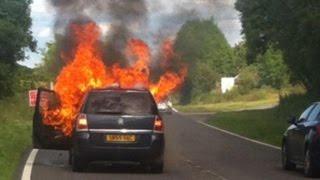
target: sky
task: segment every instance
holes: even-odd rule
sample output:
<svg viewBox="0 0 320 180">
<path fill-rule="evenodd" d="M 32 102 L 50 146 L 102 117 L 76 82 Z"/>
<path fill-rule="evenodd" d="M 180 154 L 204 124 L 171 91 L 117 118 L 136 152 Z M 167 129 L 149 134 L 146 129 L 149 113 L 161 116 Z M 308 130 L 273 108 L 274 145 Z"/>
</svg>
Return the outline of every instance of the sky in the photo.
<svg viewBox="0 0 320 180">
<path fill-rule="evenodd" d="M 158 22 L 162 21 L 161 16 L 169 15 L 170 13 L 174 13 L 178 5 L 184 8 L 189 9 L 195 8 L 199 12 L 201 17 L 206 17 L 213 16 L 217 24 L 224 34 L 230 45 L 233 46 L 238 43 L 242 40 L 241 31 L 241 24 L 239 14 L 234 8 L 234 4 L 236 0 L 159 0 L 158 3 L 152 3 L 156 1 L 151 0 L 147 0 L 148 9 L 154 13 L 150 15 L 151 26 L 156 27 Z M 54 37 L 53 28 L 55 18 L 56 14 L 53 8 L 48 4 L 50 2 L 47 0 L 33 0 L 33 4 L 31 5 L 32 29 L 33 35 L 37 42 L 38 47 L 37 52 L 34 53 L 29 51 L 26 52 L 28 58 L 24 61 L 18 63 L 32 68 L 36 66 L 41 63 L 42 56 L 41 52 L 45 50 L 47 42 L 52 42 Z M 106 34 L 109 26 L 108 23 L 101 23 L 99 25 Z M 218 2 L 213 5 L 208 7 L 207 2 L 212 1 Z M 218 3 L 220 5 L 214 5 Z M 222 9 L 221 7 L 227 7 Z"/>
<path fill-rule="evenodd" d="M 43 51 L 46 47 L 46 43 L 54 41 L 53 40 L 53 33 L 52 29 L 54 24 L 55 14 L 54 9 L 50 9 L 50 7 L 47 2 L 47 0 L 33 0 L 33 4 L 31 4 L 32 29 L 31 30 L 33 33 L 34 38 L 37 40 L 37 52 L 33 53 L 29 51 L 27 51 L 27 59 L 22 62 L 18 62 L 21 64 L 32 68 L 41 63 L 41 57 L 42 59 L 41 51 Z"/>
</svg>

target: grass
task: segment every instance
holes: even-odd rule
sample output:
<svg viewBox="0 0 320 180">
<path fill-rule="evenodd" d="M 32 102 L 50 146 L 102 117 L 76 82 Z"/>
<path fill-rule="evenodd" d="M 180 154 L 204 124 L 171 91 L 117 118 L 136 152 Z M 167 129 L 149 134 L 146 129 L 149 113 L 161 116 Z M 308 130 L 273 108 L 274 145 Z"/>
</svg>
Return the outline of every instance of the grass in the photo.
<svg viewBox="0 0 320 180">
<path fill-rule="evenodd" d="M 3 100 L 0 101 L 0 138 L 0 170 L 1 168 L 0 179 L 2 180 L 13 179 L 13 174 L 16 169 L 21 157 L 21 153 L 31 144 L 32 114 L 33 111 L 29 106 L 26 98 L 26 94 L 22 94 L 14 97 Z"/>
<path fill-rule="evenodd" d="M 271 94 L 273 95 L 269 95 L 267 99 L 254 100 L 252 101 L 245 100 L 230 102 L 226 102 L 207 104 L 194 104 L 183 106 L 175 106 L 175 108 L 182 112 L 216 112 L 235 111 L 242 110 L 246 109 L 261 108 L 278 105 L 277 104 L 279 103 L 279 98 L 278 94 Z"/>
<path fill-rule="evenodd" d="M 275 91 L 266 92 L 266 90 L 256 91 L 246 96 L 237 97 L 234 102 L 228 102 L 208 104 L 196 104 L 184 106 L 177 106 L 177 109 L 183 112 L 216 112 L 214 118 L 208 121 L 209 124 L 247 137 L 274 145 L 279 146 L 281 145 L 282 135 L 289 125 L 287 121 L 290 117 L 294 116 L 298 117 L 305 108 L 309 106 L 312 102 L 319 101 L 320 98 L 318 94 L 308 93 L 300 86 L 296 86 L 282 90 L 280 97 Z M 260 107 L 276 106 L 268 109 L 259 109 Z M 258 99 L 253 97 L 260 97 Z"/>
<path fill-rule="evenodd" d="M 309 93 L 297 92 L 294 94 L 288 94 L 280 97 L 279 105 L 271 109 L 257 110 L 252 110 L 236 112 L 227 112 L 217 113 L 213 119 L 209 120 L 209 124 L 228 130 L 247 137 L 271 144 L 278 146 L 280 146 L 282 139 L 282 135 L 289 125 L 287 122 L 288 119 L 293 116 L 299 117 L 300 115 L 312 102 L 319 101 L 319 95 Z"/>
<path fill-rule="evenodd" d="M 283 118 L 277 118 L 279 113 L 276 107 L 272 109 L 260 110 L 255 110 L 236 112 L 228 112 L 220 113 L 216 114 L 214 118 L 208 122 L 209 124 L 226 130 L 231 131 L 244 136 L 257 140 L 278 146 L 281 146 L 282 135 L 284 131 L 288 126 L 287 119 Z"/>
</svg>

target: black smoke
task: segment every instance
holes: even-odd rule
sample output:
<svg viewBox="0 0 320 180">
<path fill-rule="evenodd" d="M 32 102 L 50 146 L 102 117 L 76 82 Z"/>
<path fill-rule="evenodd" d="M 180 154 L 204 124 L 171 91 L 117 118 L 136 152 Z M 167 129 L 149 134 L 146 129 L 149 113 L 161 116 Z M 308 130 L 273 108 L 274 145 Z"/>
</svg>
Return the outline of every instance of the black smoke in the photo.
<svg viewBox="0 0 320 180">
<path fill-rule="evenodd" d="M 72 59 L 72 49 L 74 45 L 74 41 L 73 37 L 70 33 L 68 26 L 71 23 L 80 23 L 92 21 L 99 23 L 106 23 L 111 24 L 107 36 L 102 39 L 104 45 L 103 52 L 105 63 L 109 64 L 120 61 L 120 64 L 124 65 L 126 64 L 123 52 L 128 39 L 134 37 L 136 33 L 137 27 L 146 27 L 148 22 L 147 17 L 148 11 L 144 0 L 71 0 L 50 0 L 52 7 L 55 8 L 57 15 L 55 21 L 54 28 L 59 47 L 59 54 L 63 54 L 64 58 L 59 59 Z"/>
<path fill-rule="evenodd" d="M 129 38 L 139 38 L 145 41 L 151 46 L 153 58 L 153 61 L 157 61 L 160 59 L 158 51 L 161 47 L 162 42 L 168 38 L 174 39 L 176 34 L 184 23 L 189 20 L 196 19 L 208 19 L 213 18 L 220 27 L 229 37 L 234 38 L 233 30 L 238 28 L 240 34 L 240 25 L 236 23 L 239 18 L 238 14 L 233 6 L 234 0 L 49 0 L 52 8 L 54 8 L 57 14 L 54 27 L 55 32 L 58 38 L 60 51 L 65 51 L 64 55 L 72 55 L 71 51 L 73 44 L 72 36 L 70 36 L 68 29 L 68 24 L 75 22 L 94 21 L 100 24 L 108 24 L 108 31 L 101 41 L 103 41 L 103 58 L 106 64 L 110 64 L 117 62 L 124 66 L 128 64 L 123 52 L 126 44 Z"/>
</svg>

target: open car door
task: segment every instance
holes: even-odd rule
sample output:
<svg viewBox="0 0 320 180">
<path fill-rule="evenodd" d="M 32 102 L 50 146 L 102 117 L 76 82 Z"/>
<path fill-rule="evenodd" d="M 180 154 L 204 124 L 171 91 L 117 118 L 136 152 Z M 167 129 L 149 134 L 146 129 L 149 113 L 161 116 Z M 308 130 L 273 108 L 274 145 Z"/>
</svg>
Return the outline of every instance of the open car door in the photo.
<svg viewBox="0 0 320 180">
<path fill-rule="evenodd" d="M 34 115 L 33 120 L 33 147 L 39 149 L 47 149 L 64 150 L 68 150 L 70 147 L 71 138 L 70 137 L 66 137 L 63 133 L 59 131 L 54 129 L 54 127 L 46 125 L 43 122 L 43 114 L 44 110 L 49 110 L 54 108 L 58 106 L 59 105 L 59 101 L 57 97 L 55 92 L 51 90 L 40 88 L 39 88 L 37 93 L 37 97 Z"/>
</svg>

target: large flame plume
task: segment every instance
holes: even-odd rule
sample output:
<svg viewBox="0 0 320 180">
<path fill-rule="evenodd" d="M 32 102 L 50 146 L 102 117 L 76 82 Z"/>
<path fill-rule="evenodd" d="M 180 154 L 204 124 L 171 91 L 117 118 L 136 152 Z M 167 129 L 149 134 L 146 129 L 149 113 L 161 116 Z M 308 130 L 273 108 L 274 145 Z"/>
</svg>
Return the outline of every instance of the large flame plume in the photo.
<svg viewBox="0 0 320 180">
<path fill-rule="evenodd" d="M 69 28 L 74 34 L 76 41 L 76 45 L 74 48 L 74 54 L 73 59 L 66 60 L 69 62 L 62 70 L 57 78 L 54 89 L 60 100 L 60 104 L 57 108 L 49 110 L 44 113 L 44 124 L 52 126 L 56 129 L 62 131 L 66 136 L 70 136 L 72 132 L 72 125 L 81 105 L 81 101 L 86 92 L 94 88 L 102 88 L 110 86 L 116 83 L 122 88 L 135 88 L 137 87 L 149 89 L 158 103 L 167 99 L 169 95 L 176 91 L 183 84 L 187 71 L 186 65 L 180 64 L 178 72 L 165 67 L 170 66 L 171 60 L 174 53 L 172 46 L 173 42 L 169 40 L 164 42 L 161 51 L 163 55 L 160 65 L 165 70 L 158 80 L 158 82 L 151 81 L 151 55 L 150 50 L 147 44 L 141 40 L 137 39 L 130 39 L 125 50 L 125 55 L 132 63 L 127 67 L 121 67 L 119 63 L 108 66 L 103 62 L 101 50 L 101 46 L 99 42 L 101 34 L 98 26 L 93 22 L 80 24 L 71 24 Z"/>
</svg>

